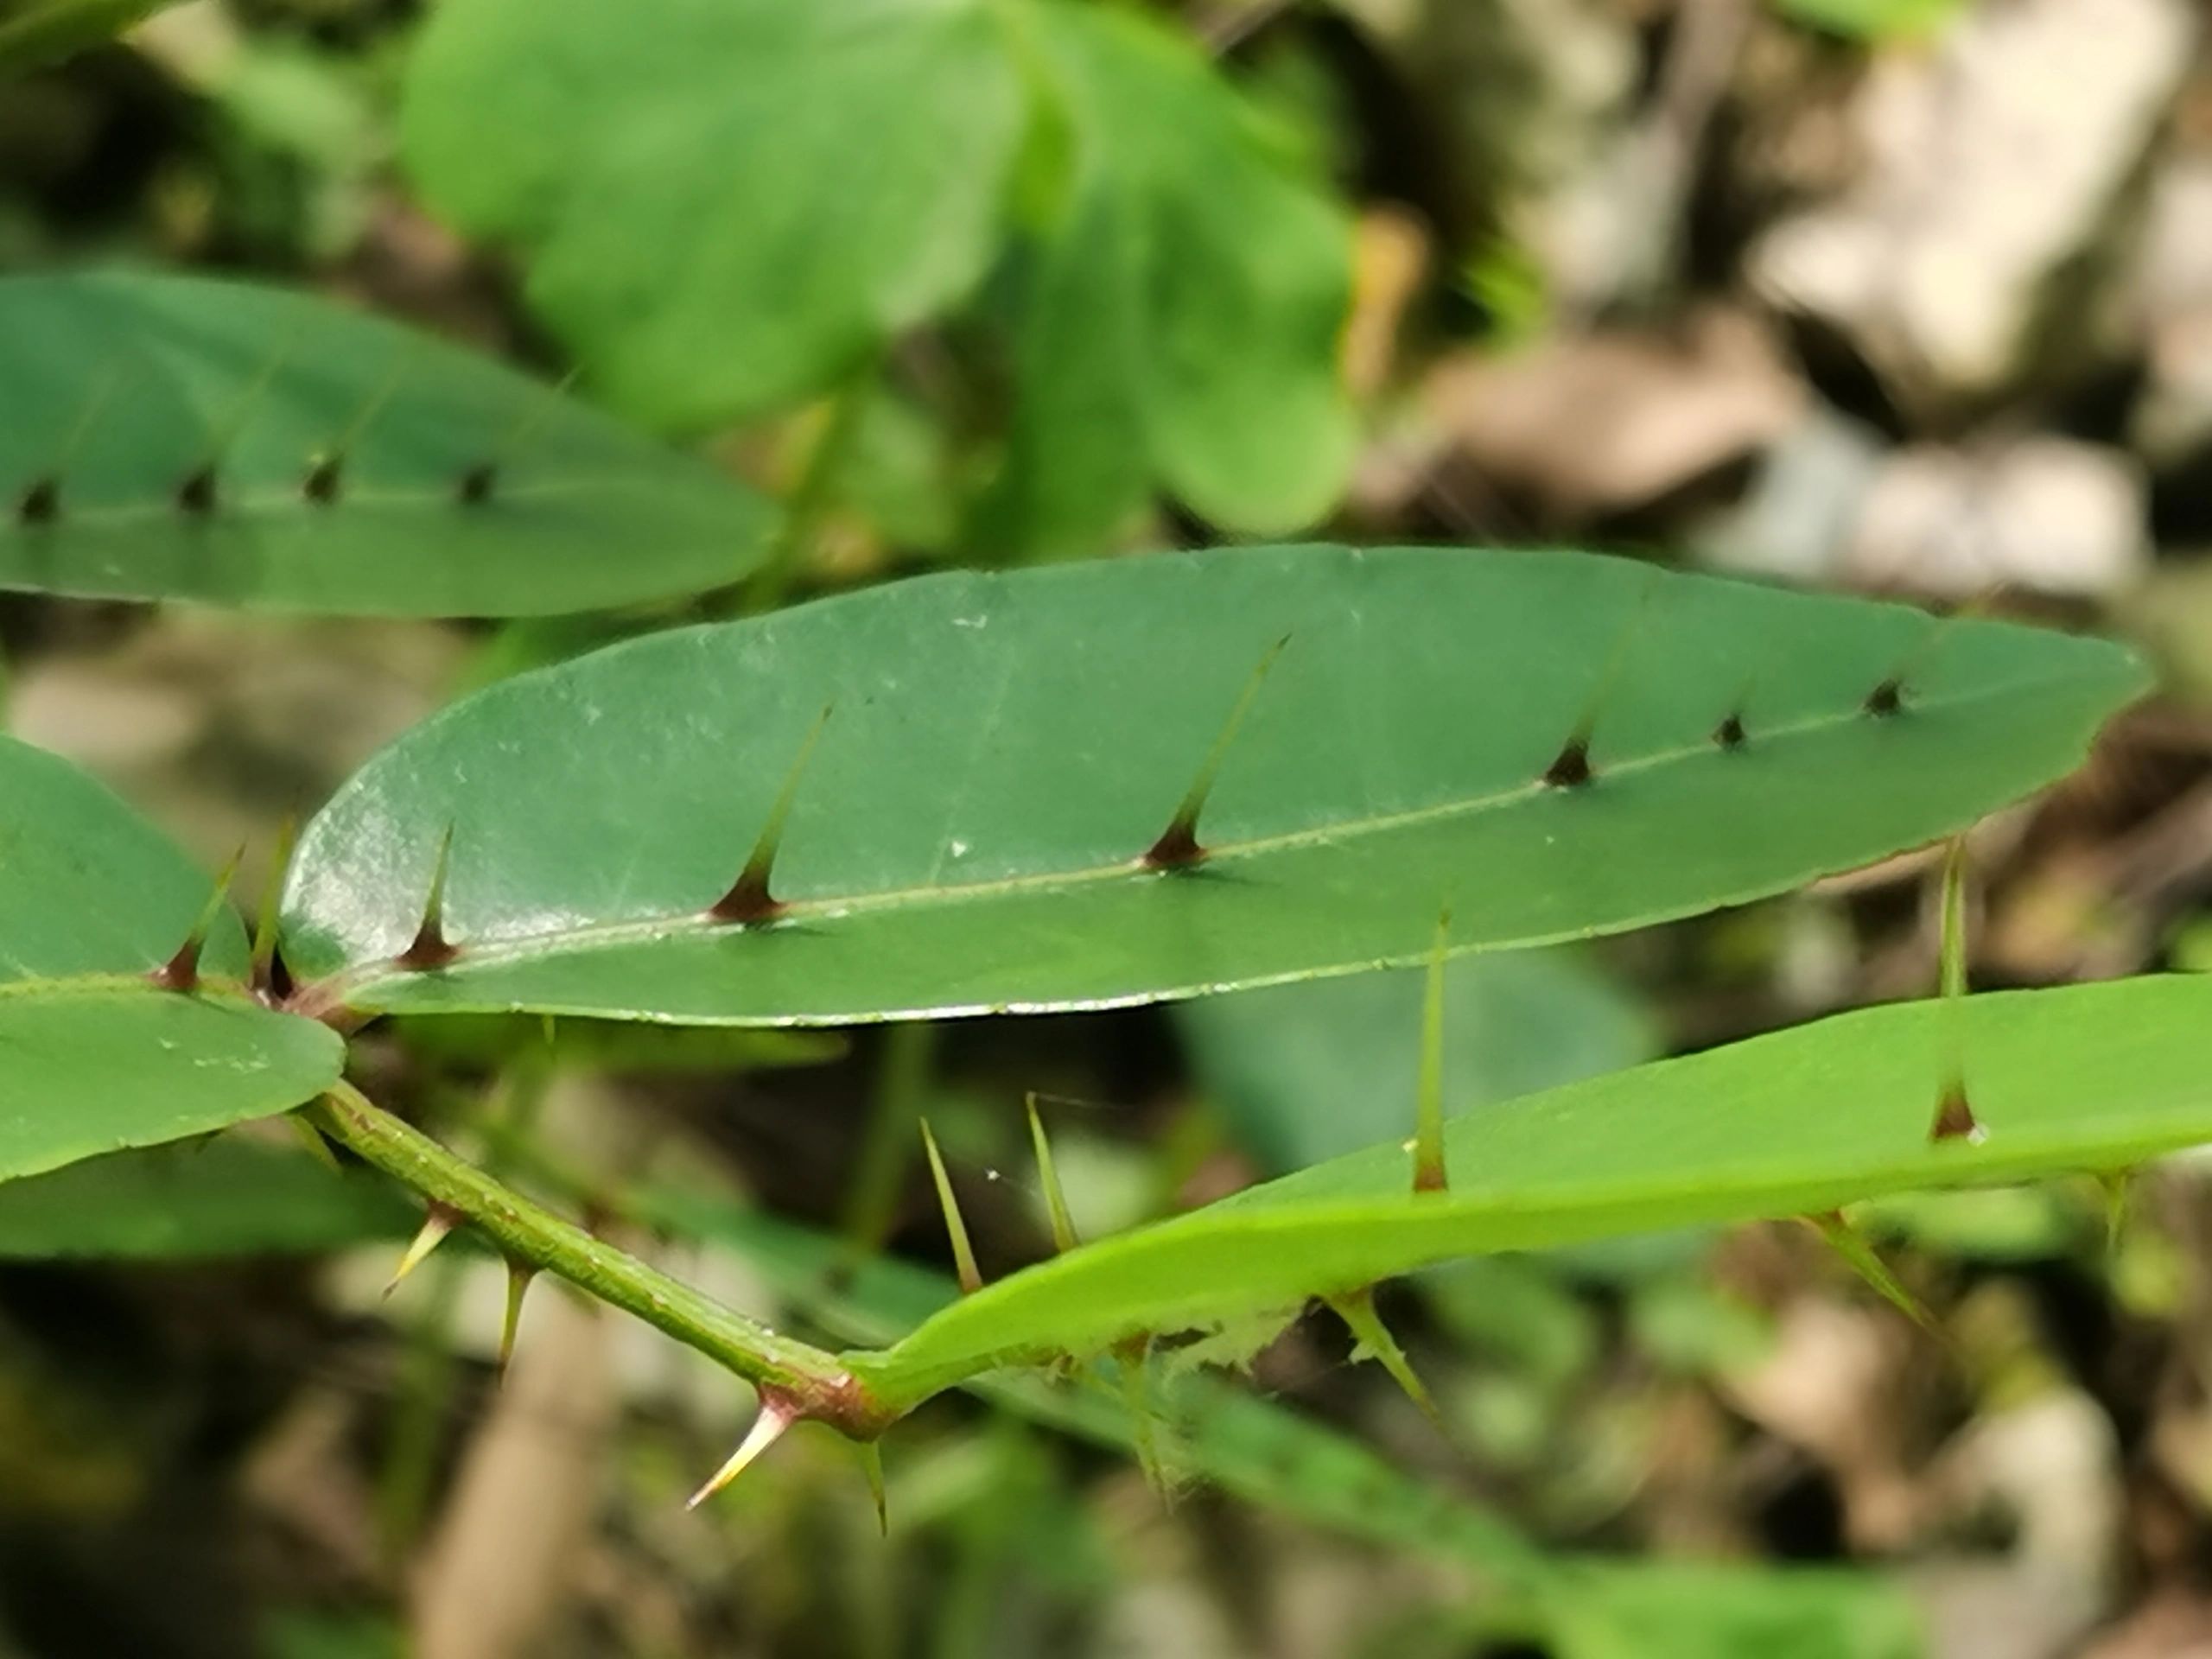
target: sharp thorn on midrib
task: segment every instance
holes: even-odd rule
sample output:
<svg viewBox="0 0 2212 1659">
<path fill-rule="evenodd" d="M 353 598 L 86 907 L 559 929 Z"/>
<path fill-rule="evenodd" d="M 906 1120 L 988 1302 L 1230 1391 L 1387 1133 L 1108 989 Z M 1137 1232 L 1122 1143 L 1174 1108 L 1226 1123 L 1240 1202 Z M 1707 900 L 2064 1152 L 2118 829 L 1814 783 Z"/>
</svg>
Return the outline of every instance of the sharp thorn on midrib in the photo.
<svg viewBox="0 0 2212 1659">
<path fill-rule="evenodd" d="M 60 483 L 58 476 L 49 474 L 34 480 L 24 487 L 17 497 L 16 516 L 20 524 L 27 528 L 43 527 L 55 523 L 60 516 L 61 503 Z"/>
<path fill-rule="evenodd" d="M 1162 870 L 1187 868 L 1204 860 L 1207 850 L 1198 836 L 1198 823 L 1226 756 L 1269 673 L 1292 637 L 1286 633 L 1268 648 L 1249 675 L 1243 690 L 1164 830 L 1141 856 L 1141 862 L 1149 868 Z"/>
<path fill-rule="evenodd" d="M 418 971 L 434 971 L 448 965 L 460 955 L 460 949 L 448 938 L 445 930 L 445 902 L 454 829 L 449 823 L 442 836 L 433 865 L 428 896 L 418 929 L 408 946 L 397 959 L 400 965 Z"/>
<path fill-rule="evenodd" d="M 1416 1193 L 1447 1192 L 1448 1179 L 1444 1135 L 1444 1041 L 1445 995 L 1451 912 L 1440 912 L 1425 979 L 1422 1032 L 1417 1086 L 1415 1135 L 1411 1147 L 1414 1155 L 1413 1188 Z"/>
<path fill-rule="evenodd" d="M 167 963 L 152 971 L 150 977 L 156 985 L 174 992 L 190 993 L 199 985 L 201 957 L 213 926 L 227 903 L 229 889 L 246 851 L 243 843 L 227 860 L 182 944 Z"/>
<path fill-rule="evenodd" d="M 1635 640 L 1648 621 L 1658 577 L 1654 571 L 1639 591 L 1632 612 L 1610 648 L 1588 694 L 1581 713 L 1566 741 L 1541 777 L 1547 787 L 1579 791 L 1596 782 L 1599 775 L 1591 755 L 1599 717 L 1617 690 Z"/>
<path fill-rule="evenodd" d="M 756 925 L 774 919 L 785 907 L 772 893 L 771 880 L 784 834 L 810 762 L 833 710 L 825 705 L 803 740 L 745 866 L 731 887 L 708 909 L 707 915 L 715 921 L 738 925 Z"/>
</svg>

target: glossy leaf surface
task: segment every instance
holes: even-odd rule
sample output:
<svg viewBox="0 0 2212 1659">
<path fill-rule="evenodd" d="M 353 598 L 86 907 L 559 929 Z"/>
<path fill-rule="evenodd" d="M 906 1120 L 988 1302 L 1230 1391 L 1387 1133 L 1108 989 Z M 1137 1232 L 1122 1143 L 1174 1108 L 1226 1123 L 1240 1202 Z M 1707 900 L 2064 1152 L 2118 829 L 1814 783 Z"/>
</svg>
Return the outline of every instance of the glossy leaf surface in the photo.
<svg viewBox="0 0 2212 1659">
<path fill-rule="evenodd" d="M 2139 664 L 2108 644 L 1861 601 L 1807 596 L 1566 552 L 1249 549 L 912 581 L 740 623 L 666 633 L 491 687 L 413 731 L 359 772 L 308 829 L 288 888 L 289 960 L 332 1001 L 397 1012 L 518 1008 L 710 1023 L 838 1022 L 919 1014 L 1103 1006 L 1359 969 L 1421 957 L 1446 907 L 1454 950 L 1528 944 L 1651 922 L 1772 893 L 1950 831 L 2073 766 L 2100 722 L 2142 686 Z M 769 885 L 782 907 L 766 926 L 712 919 L 787 788 L 793 801 Z M 1204 861 L 1165 871 L 1146 862 L 1244 695 L 1251 699 L 1195 828 Z M 459 955 L 429 972 L 404 966 L 450 826 L 445 930 Z M 1589 783 L 1557 787 L 1543 780 L 1587 720 Z M 1902 676 L 1897 713 L 1868 713 L 1869 694 Z M 1713 735 L 1735 714 L 1741 743 Z"/>
<path fill-rule="evenodd" d="M 1361 1286 L 1440 1259 L 1694 1224 L 1825 1212 L 1866 1197 L 1910 1188 L 2017 1181 L 2063 1172 L 2124 1169 L 2148 1157 L 2212 1138 L 2212 976 L 2181 976 L 1967 998 L 1961 1009 L 1923 1001 L 1860 1011 L 1700 1054 L 1618 1071 L 1453 1119 L 1446 1133 L 1449 1193 L 1412 1195 L 1408 1154 L 1395 1141 L 1249 1190 L 1188 1216 L 1099 1243 L 1012 1276 L 949 1309 L 887 1352 L 855 1362 L 898 1398 L 925 1395 L 979 1368 L 1059 1351 L 1098 1352 L 1132 1332 L 1172 1332 Z M 1961 1017 L 1971 1102 L 1986 1140 L 1930 1141 L 1952 1015 Z"/>
<path fill-rule="evenodd" d="M 623 605 L 727 584 L 757 563 L 768 526 L 766 504 L 736 482 L 489 359 L 345 307 L 280 289 L 195 278 L 105 272 L 0 280 L 0 586 L 95 597 L 187 599 L 270 609 L 391 615 L 538 614 Z"/>
</svg>

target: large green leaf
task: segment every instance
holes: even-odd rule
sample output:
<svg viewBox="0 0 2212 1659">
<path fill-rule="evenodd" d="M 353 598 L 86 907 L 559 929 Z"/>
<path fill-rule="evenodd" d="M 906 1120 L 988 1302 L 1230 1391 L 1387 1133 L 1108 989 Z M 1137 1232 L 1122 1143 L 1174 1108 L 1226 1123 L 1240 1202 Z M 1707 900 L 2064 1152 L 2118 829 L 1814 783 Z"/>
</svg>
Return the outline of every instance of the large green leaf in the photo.
<svg viewBox="0 0 2212 1659">
<path fill-rule="evenodd" d="M 1335 349 L 1349 305 L 1350 225 L 1186 38 L 1141 15 L 1100 6 L 1041 8 L 1037 38 L 1073 133 L 1072 181 L 1036 249 L 1017 326 L 1018 385 L 1010 463 L 995 508 L 998 531 L 1034 551 L 1088 551 L 1144 503 L 1155 477 L 1209 518 L 1250 533 L 1284 532 L 1316 520 L 1338 497 L 1353 454 L 1353 423 Z"/>
<path fill-rule="evenodd" d="M 2071 1170 L 2112 1171 L 2212 1137 L 2212 976 L 2177 976 L 1871 1008 L 1693 1056 L 1612 1073 L 1453 1119 L 1446 1133 L 1449 1193 L 1413 1194 L 1408 1152 L 1395 1141 L 1242 1192 L 1183 1217 L 1100 1242 L 1007 1278 L 941 1313 L 883 1354 L 850 1356 L 854 1366 L 892 1402 L 921 1398 L 982 1369 L 1063 1353 L 1095 1353 L 1136 1332 L 1173 1333 L 1345 1291 L 1441 1259 L 1693 1224 L 1826 1212 L 1870 1196 L 1909 1188 L 2017 1181 Z M 1986 1138 L 1930 1139 L 1941 1086 L 1955 1056 L 1963 1056 L 1973 1109 Z"/>
<path fill-rule="evenodd" d="M 2140 667 L 2111 645 L 1974 620 L 1943 625 L 1908 608 L 1789 593 L 1567 553 L 1279 547 L 919 579 L 744 622 L 658 635 L 487 689 L 408 734 L 357 774 L 308 829 L 287 889 L 289 958 L 324 1001 L 389 1011 L 527 1008 L 709 1023 L 832 1022 L 920 1014 L 1106 1005 L 1365 968 L 1422 955 L 1446 906 L 1453 950 L 1525 944 L 1649 922 L 1766 894 L 1950 831 L 2073 766 L 2100 721 L 2141 687 Z M 774 925 L 729 926 L 704 914 L 737 875 L 825 705 L 835 707 L 802 776 L 771 887 L 786 906 Z M 1162 872 L 1145 862 L 1262 659 L 1285 637 L 1196 827 L 1206 860 Z M 395 962 L 416 933 L 447 830 L 454 832 L 444 929 L 459 955 L 433 972 Z M 1596 700 L 1587 785 L 1542 781 Z M 1902 675 L 1899 712 L 1868 712 L 1869 693 Z M 1716 741 L 1715 727 L 1739 710 L 1744 741 Z"/>
<path fill-rule="evenodd" d="M 413 615 L 533 614 L 621 605 L 729 583 L 758 563 L 768 524 L 766 503 L 741 486 L 487 359 L 383 321 L 297 293 L 205 279 L 109 272 L 0 280 L 0 586 L 94 596 L 190 599 L 277 609 Z"/>
<path fill-rule="evenodd" d="M 1282 1173 L 1351 1152 L 1403 1129 L 1420 1065 L 1424 972 L 1409 969 L 1351 976 L 1188 1001 L 1175 1010 L 1200 1081 L 1268 1173 Z M 1480 957 L 1454 965 L 1445 988 L 1443 1104 L 1452 1114 L 1638 1062 L 1656 1052 L 1654 1024 L 1627 994 L 1569 947 Z"/>
<path fill-rule="evenodd" d="M 434 15 L 408 79 L 404 153 L 435 206 L 468 231 L 519 242 L 531 254 L 531 295 L 619 403 L 658 420 L 685 426 L 772 405 L 821 386 L 888 334 L 934 314 L 973 286 L 992 253 L 1001 194 L 1024 125 L 1023 96 L 996 7 L 982 0 L 451 0 Z"/>
<path fill-rule="evenodd" d="M 208 898 L 209 880 L 113 796 L 60 760 L 0 737 L 0 1179 L 39 1173 L 97 1154 L 173 1140 L 297 1105 L 338 1078 L 343 1044 L 321 1025 L 260 1007 L 223 978 L 243 969 L 245 945 L 235 919 L 219 916 L 202 957 L 203 985 L 190 994 L 158 988 L 146 976 L 175 954 Z"/>
</svg>

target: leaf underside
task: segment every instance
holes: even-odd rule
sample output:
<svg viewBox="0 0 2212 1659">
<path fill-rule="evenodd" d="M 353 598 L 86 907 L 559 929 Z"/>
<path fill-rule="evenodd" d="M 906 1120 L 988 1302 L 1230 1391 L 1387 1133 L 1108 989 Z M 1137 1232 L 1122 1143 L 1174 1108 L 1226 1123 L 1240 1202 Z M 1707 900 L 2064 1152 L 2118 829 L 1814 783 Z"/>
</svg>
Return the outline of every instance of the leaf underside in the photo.
<svg viewBox="0 0 2212 1659">
<path fill-rule="evenodd" d="M 95 597 L 195 600 L 270 609 L 388 615 L 521 615 L 603 608 L 731 583 L 756 563 L 766 542 L 769 508 L 743 486 L 491 360 L 390 322 L 298 293 L 206 279 L 114 271 L 0 280 L 0 587 Z"/>
<path fill-rule="evenodd" d="M 1446 907 L 1455 952 L 1623 929 L 1762 896 L 1943 835 L 2069 769 L 2101 721 L 2142 688 L 2140 666 L 2114 645 L 2020 627 L 1772 589 L 1565 552 L 1316 548 L 1225 550 L 1005 574 L 931 576 L 743 622 L 658 635 L 494 687 L 448 710 L 372 760 L 308 828 L 287 890 L 288 959 L 335 1001 L 371 1012 L 529 1009 L 701 1023 L 793 1023 L 1110 1005 L 1367 968 L 1421 956 Z M 766 926 L 709 918 L 788 787 L 794 801 L 767 886 L 783 907 Z M 1194 829 L 1201 861 L 1165 871 L 1144 863 L 1246 690 L 1251 701 Z M 402 967 L 448 827 L 454 834 L 443 921 L 459 956 L 429 973 Z M 1587 784 L 1542 781 L 1586 726 Z M 1896 713 L 1868 712 L 1870 692 L 1901 679 Z M 834 711 L 794 786 L 791 770 L 825 708 Z M 1732 715 L 1743 741 L 1715 738 Z"/>
<path fill-rule="evenodd" d="M 1933 1001 L 1870 1008 L 1700 1054 L 1618 1071 L 1454 1118 L 1446 1133 L 1449 1193 L 1414 1196 L 1403 1145 L 1389 1142 L 1243 1192 L 1185 1217 L 1096 1243 L 1008 1277 L 938 1315 L 886 1352 L 848 1356 L 855 1369 L 894 1402 L 918 1400 L 977 1370 L 1065 1353 L 1095 1353 L 1135 1332 L 1168 1334 L 1359 1287 L 1450 1256 L 1551 1246 L 1602 1236 L 1765 1217 L 1815 1214 L 1897 1189 L 2016 1182 L 2069 1171 L 2114 1171 L 2212 1137 L 2212 976 L 2172 975 L 2052 990 L 1980 995 L 1952 1009 Z M 1929 1141 L 1954 1016 L 1961 1019 L 1967 1088 L 1986 1141 Z"/>
</svg>

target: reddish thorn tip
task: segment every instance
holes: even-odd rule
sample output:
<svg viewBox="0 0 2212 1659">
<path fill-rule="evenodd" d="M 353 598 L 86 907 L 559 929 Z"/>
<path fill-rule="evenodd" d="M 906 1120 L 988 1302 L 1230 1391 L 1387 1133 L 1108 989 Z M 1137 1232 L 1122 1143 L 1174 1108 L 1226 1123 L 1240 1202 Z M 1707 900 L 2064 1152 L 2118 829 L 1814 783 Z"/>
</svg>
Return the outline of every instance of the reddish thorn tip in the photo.
<svg viewBox="0 0 2212 1659">
<path fill-rule="evenodd" d="M 427 918 L 408 947 L 397 959 L 400 965 L 416 971 L 433 971 L 448 965 L 461 954 L 459 949 L 444 938 L 438 919 Z"/>
<path fill-rule="evenodd" d="M 344 461 L 342 455 L 332 454 L 315 460 L 302 480 L 302 494 L 309 503 L 326 507 L 336 504 L 342 490 Z"/>
<path fill-rule="evenodd" d="M 482 505 L 490 502 L 496 490 L 499 474 L 495 463 L 486 461 L 473 465 L 462 474 L 456 486 L 456 497 L 464 505 Z"/>
<path fill-rule="evenodd" d="M 1747 734 L 1740 714 L 1731 712 L 1716 728 L 1713 734 L 1713 741 L 1722 749 L 1731 751 L 1741 749 L 1747 742 Z"/>
<path fill-rule="evenodd" d="M 22 525 L 29 527 L 50 524 L 60 516 L 60 493 L 59 480 L 50 474 L 33 480 L 21 493 L 16 502 L 16 517 Z"/>
<path fill-rule="evenodd" d="M 1936 1116 L 1929 1132 L 1930 1142 L 1960 1140 L 1978 1142 L 1986 1138 L 1973 1111 L 1964 1084 L 1955 1082 L 1948 1085 L 1942 1095 Z"/>
<path fill-rule="evenodd" d="M 209 464 L 201 466 L 181 480 L 175 490 L 175 503 L 179 510 L 194 516 L 204 517 L 213 513 L 218 504 L 218 479 L 214 466 Z"/>
<path fill-rule="evenodd" d="M 1189 867 L 1200 861 L 1206 856 L 1206 850 L 1195 836 L 1193 823 L 1179 815 L 1144 854 L 1142 862 L 1150 868 L 1172 869 Z"/>
<path fill-rule="evenodd" d="M 1593 782 L 1595 775 L 1589 760 L 1588 739 L 1579 734 L 1567 742 L 1543 774 L 1542 781 L 1546 785 L 1557 788 L 1580 788 Z"/>
<path fill-rule="evenodd" d="M 1903 684 L 1895 676 L 1884 680 L 1867 695 L 1863 705 L 1865 713 L 1878 718 L 1890 718 L 1903 712 Z"/>
</svg>

